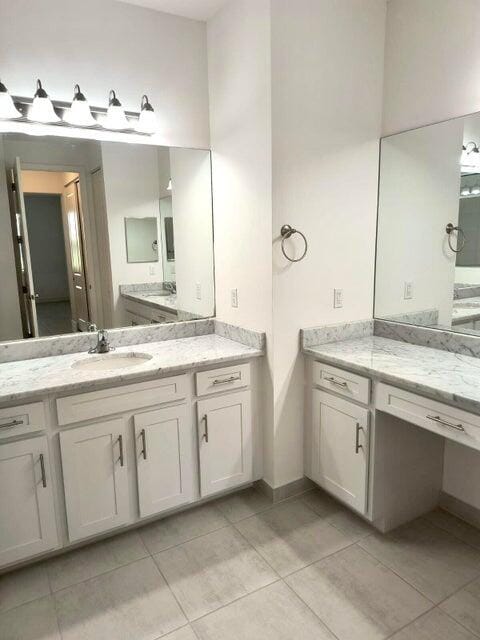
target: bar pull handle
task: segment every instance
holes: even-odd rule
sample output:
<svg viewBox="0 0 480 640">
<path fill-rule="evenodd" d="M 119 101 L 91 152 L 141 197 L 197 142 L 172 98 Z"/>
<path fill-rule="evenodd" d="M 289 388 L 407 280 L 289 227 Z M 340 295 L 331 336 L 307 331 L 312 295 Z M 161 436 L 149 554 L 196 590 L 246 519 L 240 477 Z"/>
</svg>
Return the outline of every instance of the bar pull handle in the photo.
<svg viewBox="0 0 480 640">
<path fill-rule="evenodd" d="M 146 436 L 145 429 L 143 428 L 140 433 L 141 434 L 142 444 L 142 454 L 145 461 L 147 458 L 146 438 Z"/>
<path fill-rule="evenodd" d="M 357 421 L 356 425 L 356 429 L 355 448 L 355 453 L 358 454 L 361 448 L 362 450 L 364 446 L 360 444 L 360 431 L 364 430 L 363 429 Z"/>
<path fill-rule="evenodd" d="M 42 452 L 39 457 L 40 461 L 41 472 L 42 482 L 43 487 L 46 488 L 47 486 L 46 475 L 44 458 L 44 454 Z"/>
<path fill-rule="evenodd" d="M 212 384 L 215 385 L 220 385 L 229 383 L 240 380 L 242 378 L 239 376 L 230 376 L 229 378 L 221 379 L 215 379 Z"/>
<path fill-rule="evenodd" d="M 465 432 L 465 429 L 461 423 L 457 424 L 451 423 L 443 419 L 439 416 L 435 416 L 427 415 L 426 417 L 430 420 L 447 427 L 463 432 Z"/>
<path fill-rule="evenodd" d="M 210 442 L 209 441 L 208 422 L 208 418 L 206 413 L 201 420 L 204 421 L 205 425 L 205 429 L 203 434 L 202 436 L 202 440 L 205 440 L 206 443 Z"/>
<path fill-rule="evenodd" d="M 121 433 L 118 437 L 119 451 L 119 456 L 120 466 L 123 467 L 124 465 L 124 460 L 123 441 L 123 437 Z"/>
<path fill-rule="evenodd" d="M 333 384 L 340 387 L 344 388 L 348 388 L 348 384 L 346 382 L 337 380 L 333 377 L 324 377 L 324 379 Z"/>
<path fill-rule="evenodd" d="M 16 426 L 23 425 L 24 423 L 24 421 L 22 420 L 14 419 L 9 422 L 2 424 L 0 424 L 0 429 L 7 428 L 12 428 Z"/>
</svg>

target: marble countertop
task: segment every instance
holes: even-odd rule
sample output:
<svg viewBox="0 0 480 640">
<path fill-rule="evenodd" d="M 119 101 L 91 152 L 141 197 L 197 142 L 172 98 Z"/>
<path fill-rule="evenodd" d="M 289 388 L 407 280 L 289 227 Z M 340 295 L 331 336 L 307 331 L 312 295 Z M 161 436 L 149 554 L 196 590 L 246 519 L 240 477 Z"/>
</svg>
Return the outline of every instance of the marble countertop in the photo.
<svg viewBox="0 0 480 640">
<path fill-rule="evenodd" d="M 144 304 L 150 307 L 173 313 L 177 313 L 177 298 L 176 294 L 160 295 L 156 295 L 152 292 L 136 292 L 130 291 L 128 292 L 122 292 L 121 296 L 125 298 L 141 304 Z"/>
<path fill-rule="evenodd" d="M 76 362 L 102 356 L 91 355 L 87 353 L 77 353 L 17 361 L 0 364 L 0 403 L 4 403 L 57 393 L 91 390 L 100 386 L 109 386 L 128 381 L 139 381 L 161 375 L 186 371 L 194 367 L 227 363 L 234 361 L 245 360 L 263 355 L 263 351 L 213 334 L 208 335 L 127 346 L 116 349 L 113 353 L 117 354 L 133 352 L 151 355 L 152 359 L 135 367 L 101 371 L 84 370 L 71 366 Z"/>
<path fill-rule="evenodd" d="M 452 323 L 455 324 L 472 321 L 480 319 L 480 297 L 472 297 L 470 298 L 456 299 L 454 301 L 452 313 Z"/>
<path fill-rule="evenodd" d="M 363 338 L 343 341 L 304 348 L 304 353 L 330 364 L 372 377 L 378 380 L 416 392 L 480 414 L 480 359 L 472 357 L 375 336 Z"/>
</svg>

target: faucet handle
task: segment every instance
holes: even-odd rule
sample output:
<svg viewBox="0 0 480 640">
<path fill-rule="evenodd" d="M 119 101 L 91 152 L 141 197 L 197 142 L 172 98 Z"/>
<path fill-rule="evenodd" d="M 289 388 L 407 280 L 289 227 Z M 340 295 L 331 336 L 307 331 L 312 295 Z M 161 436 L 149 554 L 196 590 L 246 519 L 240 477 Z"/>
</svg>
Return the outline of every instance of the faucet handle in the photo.
<svg viewBox="0 0 480 640">
<path fill-rule="evenodd" d="M 97 327 L 95 323 L 89 323 L 88 327 L 88 331 L 94 333 L 92 332 L 97 332 Z"/>
</svg>

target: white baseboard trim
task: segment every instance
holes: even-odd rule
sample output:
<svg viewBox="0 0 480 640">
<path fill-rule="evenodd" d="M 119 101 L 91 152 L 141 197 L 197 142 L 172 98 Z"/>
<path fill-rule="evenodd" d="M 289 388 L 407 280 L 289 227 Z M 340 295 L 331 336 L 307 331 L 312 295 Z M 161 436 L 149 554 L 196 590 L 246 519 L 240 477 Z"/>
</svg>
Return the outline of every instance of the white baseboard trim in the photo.
<svg viewBox="0 0 480 640">
<path fill-rule="evenodd" d="M 271 487 L 271 485 L 263 479 L 259 480 L 255 483 L 255 486 L 274 503 L 278 502 L 302 493 L 311 489 L 317 486 L 309 479 L 304 477 L 276 488 Z"/>
</svg>

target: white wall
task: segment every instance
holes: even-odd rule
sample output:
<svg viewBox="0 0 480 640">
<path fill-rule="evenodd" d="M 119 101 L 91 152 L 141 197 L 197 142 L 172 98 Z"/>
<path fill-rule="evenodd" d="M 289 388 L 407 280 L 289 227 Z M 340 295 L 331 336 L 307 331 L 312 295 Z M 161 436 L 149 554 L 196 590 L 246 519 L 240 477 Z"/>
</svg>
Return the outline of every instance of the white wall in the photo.
<svg viewBox="0 0 480 640">
<path fill-rule="evenodd" d="M 45 88 L 52 98 L 67 101 L 72 99 L 74 84 L 78 82 L 92 105 L 107 106 L 109 89 L 114 89 L 125 108 L 138 112 L 142 94 L 147 93 L 156 110 L 166 145 L 209 147 L 209 137 L 206 39 L 205 24 L 198 22 L 110 0 L 45 0 L 41 2 L 0 0 L 0 58 L 2 62 L 2 79 L 13 95 L 33 96 L 37 76 L 41 78 Z"/>
</svg>

